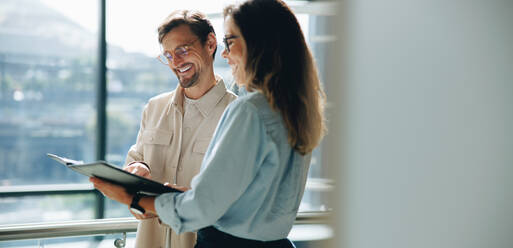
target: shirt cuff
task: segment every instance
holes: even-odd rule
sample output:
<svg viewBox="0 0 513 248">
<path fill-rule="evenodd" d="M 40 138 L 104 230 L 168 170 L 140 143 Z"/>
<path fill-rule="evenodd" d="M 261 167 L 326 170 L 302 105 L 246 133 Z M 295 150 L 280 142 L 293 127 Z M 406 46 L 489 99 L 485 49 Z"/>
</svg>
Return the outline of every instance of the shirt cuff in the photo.
<svg viewBox="0 0 513 248">
<path fill-rule="evenodd" d="M 167 193 L 159 195 L 155 199 L 155 209 L 161 221 L 168 225 L 178 234 L 183 233 L 183 227 L 182 222 L 176 211 L 175 202 L 176 204 L 176 197 L 181 193 Z"/>
</svg>

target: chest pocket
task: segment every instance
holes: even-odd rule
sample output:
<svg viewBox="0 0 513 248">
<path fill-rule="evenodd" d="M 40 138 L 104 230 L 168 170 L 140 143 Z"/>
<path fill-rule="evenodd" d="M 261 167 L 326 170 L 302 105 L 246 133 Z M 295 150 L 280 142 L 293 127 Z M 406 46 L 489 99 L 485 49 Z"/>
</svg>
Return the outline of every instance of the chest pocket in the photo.
<svg viewBox="0 0 513 248">
<path fill-rule="evenodd" d="M 144 148 L 144 161 L 150 165 L 151 169 L 152 179 L 159 181 L 162 179 L 164 167 L 169 156 L 169 150 L 173 135 L 173 133 L 160 130 L 145 130 L 142 135 L 142 141 Z"/>
<path fill-rule="evenodd" d="M 173 133 L 159 130 L 144 130 L 142 140 L 143 144 L 152 145 L 169 145 L 171 142 L 173 135 Z"/>
<path fill-rule="evenodd" d="M 205 154 L 206 151 L 210 143 L 210 139 L 200 139 L 202 140 L 198 140 L 194 143 L 193 150 L 194 153 Z"/>
</svg>

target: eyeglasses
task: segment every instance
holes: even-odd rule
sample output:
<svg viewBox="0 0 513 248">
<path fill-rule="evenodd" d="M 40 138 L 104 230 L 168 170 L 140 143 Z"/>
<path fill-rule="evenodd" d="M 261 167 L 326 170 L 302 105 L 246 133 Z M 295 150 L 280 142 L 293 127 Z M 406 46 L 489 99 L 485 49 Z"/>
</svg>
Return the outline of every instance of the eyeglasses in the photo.
<svg viewBox="0 0 513 248">
<path fill-rule="evenodd" d="M 185 45 L 178 47 L 174 50 L 173 54 L 167 51 L 162 53 L 157 56 L 157 59 L 162 63 L 166 65 L 168 65 L 172 63 L 174 58 L 178 58 L 182 59 L 186 57 L 190 48 L 195 42 L 199 40 L 199 38 L 198 38 L 193 41 Z"/>
<path fill-rule="evenodd" d="M 228 54 L 229 52 L 230 54 L 230 50 L 229 45 L 232 45 L 230 44 L 232 43 L 228 44 L 228 42 L 229 40 L 239 38 L 239 36 L 233 35 L 229 36 L 225 36 L 223 39 L 223 42 L 226 50 Z"/>
</svg>

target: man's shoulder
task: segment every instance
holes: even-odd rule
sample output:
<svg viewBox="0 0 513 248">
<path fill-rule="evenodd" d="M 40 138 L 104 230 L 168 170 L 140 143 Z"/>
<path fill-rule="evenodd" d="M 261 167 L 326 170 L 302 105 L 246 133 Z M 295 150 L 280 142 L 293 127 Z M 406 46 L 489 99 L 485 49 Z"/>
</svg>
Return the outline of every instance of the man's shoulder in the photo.
<svg viewBox="0 0 513 248">
<path fill-rule="evenodd" d="M 210 98 L 211 100 L 215 98 L 214 102 L 210 103 L 215 103 L 215 107 L 218 108 L 225 108 L 232 102 L 236 99 L 237 99 L 237 95 L 233 92 L 226 88 L 226 86 L 223 80 L 221 78 L 214 87 L 216 88 L 212 90 L 213 92 Z"/>
<path fill-rule="evenodd" d="M 157 106 L 166 105 L 172 99 L 176 91 L 177 90 L 173 90 L 173 91 L 162 93 L 153 97 L 148 100 L 148 105 L 159 105 Z"/>
<path fill-rule="evenodd" d="M 228 103 L 230 103 L 237 99 L 238 97 L 235 93 L 230 90 L 226 89 L 225 95 L 224 97 Z"/>
<path fill-rule="evenodd" d="M 222 77 L 216 74 L 216 80 L 217 82 L 216 86 L 218 94 L 222 94 L 222 98 L 221 96 L 222 102 L 226 103 L 223 105 L 226 105 L 230 103 L 236 99 L 237 97 L 237 95 L 227 87 L 229 85 L 227 85 Z"/>
</svg>

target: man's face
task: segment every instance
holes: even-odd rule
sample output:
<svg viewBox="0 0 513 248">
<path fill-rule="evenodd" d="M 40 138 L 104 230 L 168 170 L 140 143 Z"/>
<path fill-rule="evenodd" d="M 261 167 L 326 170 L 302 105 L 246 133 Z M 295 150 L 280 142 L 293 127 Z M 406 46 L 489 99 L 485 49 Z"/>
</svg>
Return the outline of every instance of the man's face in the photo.
<svg viewBox="0 0 513 248">
<path fill-rule="evenodd" d="M 173 58 L 169 62 L 169 66 L 177 76 L 180 84 L 183 88 L 189 88 L 196 85 L 201 79 L 204 74 L 208 73 L 208 69 L 213 66 L 213 59 L 208 47 L 210 37 L 204 45 L 201 44 L 201 40 L 191 31 L 188 25 L 180 25 L 172 30 L 163 37 L 162 44 L 163 52 L 169 56 L 168 58 Z"/>
</svg>

